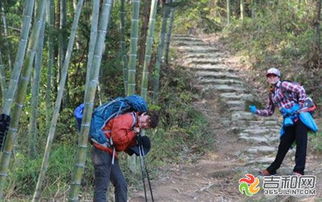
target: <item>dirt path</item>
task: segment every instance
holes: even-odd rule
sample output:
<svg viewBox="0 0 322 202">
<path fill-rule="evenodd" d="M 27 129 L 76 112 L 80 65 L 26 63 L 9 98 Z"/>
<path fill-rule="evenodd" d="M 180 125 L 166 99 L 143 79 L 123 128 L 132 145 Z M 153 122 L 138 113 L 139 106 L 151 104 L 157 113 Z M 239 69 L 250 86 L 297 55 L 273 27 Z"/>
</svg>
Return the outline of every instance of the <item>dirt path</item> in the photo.
<svg viewBox="0 0 322 202">
<path fill-rule="evenodd" d="M 209 132 L 213 133 L 216 140 L 214 144 L 213 149 L 196 162 L 182 165 L 174 165 L 166 170 L 158 180 L 152 182 L 155 201 L 248 201 L 252 200 L 273 201 L 289 200 L 294 201 L 311 201 L 322 197 L 322 191 L 317 191 L 317 196 L 309 198 L 298 198 L 287 196 L 280 196 L 268 197 L 259 192 L 251 198 L 241 194 L 238 189 L 238 180 L 248 173 L 257 174 L 257 170 L 265 168 L 274 159 L 279 136 L 279 125 L 278 117 L 261 118 L 251 115 L 246 109 L 249 102 L 259 99 L 252 87 L 246 83 L 247 77 L 246 72 L 241 70 L 237 60 L 226 51 L 222 44 L 215 38 L 184 36 L 175 36 L 175 48 L 182 54 L 181 61 L 176 61 L 195 74 L 198 81 L 196 85 L 201 91 L 202 99 L 193 104 L 209 119 Z M 316 156 L 309 152 L 307 159 L 307 173 L 318 177 L 317 190 L 322 190 L 321 157 Z M 292 172 L 294 149 L 288 153 L 278 174 L 288 174 Z M 144 201 L 144 196 L 142 192 L 131 194 L 130 202 Z"/>
</svg>

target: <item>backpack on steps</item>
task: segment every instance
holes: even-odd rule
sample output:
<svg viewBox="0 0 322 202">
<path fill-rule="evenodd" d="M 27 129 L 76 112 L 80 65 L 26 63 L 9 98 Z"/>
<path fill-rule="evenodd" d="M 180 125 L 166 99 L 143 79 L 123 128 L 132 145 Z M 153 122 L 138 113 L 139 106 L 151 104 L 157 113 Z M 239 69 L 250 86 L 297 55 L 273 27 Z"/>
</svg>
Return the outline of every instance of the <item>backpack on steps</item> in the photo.
<svg viewBox="0 0 322 202">
<path fill-rule="evenodd" d="M 104 144 L 108 142 L 108 140 L 105 135 L 102 129 L 108 121 L 117 116 L 129 112 L 147 112 L 148 106 L 145 100 L 141 96 L 135 95 L 124 97 L 119 97 L 96 108 L 94 110 L 92 117 L 89 135 L 90 139 L 94 140 L 100 144 Z M 84 104 L 80 104 L 74 111 L 74 115 L 77 121 L 78 129 L 80 129 L 83 114 Z"/>
</svg>

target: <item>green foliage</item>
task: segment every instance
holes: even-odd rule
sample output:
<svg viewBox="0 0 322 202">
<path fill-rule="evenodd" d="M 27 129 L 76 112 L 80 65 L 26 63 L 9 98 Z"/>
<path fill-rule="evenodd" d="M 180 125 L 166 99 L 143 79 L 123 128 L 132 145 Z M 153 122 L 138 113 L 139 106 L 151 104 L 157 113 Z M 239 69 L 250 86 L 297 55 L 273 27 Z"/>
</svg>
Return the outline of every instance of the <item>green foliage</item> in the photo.
<svg viewBox="0 0 322 202">
<path fill-rule="evenodd" d="M 321 153 L 322 151 L 322 132 L 316 132 L 318 133 L 313 133 L 311 136 L 311 142 L 313 150 L 317 151 Z"/>
<path fill-rule="evenodd" d="M 305 64 L 310 63 L 312 52 L 312 47 L 314 40 L 315 31 L 313 27 L 315 4 L 311 3 L 307 3 L 299 8 L 298 1 L 279 1 L 278 6 L 271 4 L 267 4 L 261 3 L 262 7 L 258 7 L 256 11 L 256 17 L 250 18 L 246 18 L 242 21 L 238 20 L 234 20 L 229 26 L 225 27 L 223 40 L 236 52 L 244 57 L 252 66 L 254 71 L 263 72 L 270 67 L 274 66 L 280 68 L 282 72 L 282 79 L 294 80 L 302 84 L 305 88 L 308 94 L 313 97 L 317 103 L 321 103 L 320 93 L 322 88 L 318 84 L 322 74 L 322 69 L 315 69 L 307 71 Z M 265 77 L 255 77 L 262 83 L 266 83 Z"/>
<path fill-rule="evenodd" d="M 173 76 L 169 77 L 163 77 L 161 84 L 160 106 L 162 106 L 160 112 L 161 118 L 160 126 L 152 135 L 154 145 L 155 144 L 159 146 L 153 148 L 150 157 L 154 161 L 159 161 L 164 163 L 178 160 L 182 160 L 183 155 L 191 154 L 194 152 L 203 152 L 205 148 L 201 145 L 207 145 L 210 141 L 210 135 L 206 133 L 207 120 L 203 117 L 204 116 L 191 105 L 196 98 L 196 91 L 192 88 L 191 83 L 192 77 L 182 69 L 176 66 L 176 69 L 167 69 L 167 71 L 162 73 Z"/>
<path fill-rule="evenodd" d="M 223 3 L 212 0 L 200 0 L 198 1 L 180 1 L 177 6 L 177 10 L 175 14 L 177 16 L 174 23 L 174 26 L 177 32 L 181 33 L 185 33 L 189 32 L 191 34 L 196 33 L 199 29 L 206 33 L 210 33 L 221 30 L 222 28 L 221 24 L 223 21 L 222 13 Z"/>
<path fill-rule="evenodd" d="M 45 179 L 43 197 L 52 196 L 58 191 L 66 191 L 68 188 L 71 179 L 70 178 L 73 167 L 75 153 L 76 149 L 75 145 L 69 144 L 62 144 L 54 146 L 50 159 L 48 171 Z M 25 153 L 17 152 L 15 155 L 15 160 L 9 172 L 9 177 L 10 181 L 8 182 L 7 195 L 18 196 L 25 198 L 31 196 L 34 190 L 37 181 L 38 175 L 42 160 L 43 155 L 38 155 L 38 157 L 34 159 L 30 159 Z"/>
</svg>

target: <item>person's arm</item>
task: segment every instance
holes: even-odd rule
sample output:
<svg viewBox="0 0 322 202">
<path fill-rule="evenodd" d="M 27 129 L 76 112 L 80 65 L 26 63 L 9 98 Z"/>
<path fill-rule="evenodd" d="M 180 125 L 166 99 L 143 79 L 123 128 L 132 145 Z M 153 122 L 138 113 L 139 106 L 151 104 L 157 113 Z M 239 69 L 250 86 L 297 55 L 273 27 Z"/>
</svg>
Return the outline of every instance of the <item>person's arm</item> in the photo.
<svg viewBox="0 0 322 202">
<path fill-rule="evenodd" d="M 305 90 L 301 85 L 289 82 L 282 82 L 282 84 L 281 84 L 284 89 L 288 91 L 295 92 L 297 94 L 298 98 L 298 105 L 299 103 L 302 108 L 305 101 L 307 98 L 307 96 Z"/>
<path fill-rule="evenodd" d="M 265 109 L 260 109 L 256 110 L 255 114 L 259 115 L 260 116 L 270 116 L 274 113 L 275 107 L 275 106 L 270 98 L 268 98 L 267 104 Z"/>
</svg>

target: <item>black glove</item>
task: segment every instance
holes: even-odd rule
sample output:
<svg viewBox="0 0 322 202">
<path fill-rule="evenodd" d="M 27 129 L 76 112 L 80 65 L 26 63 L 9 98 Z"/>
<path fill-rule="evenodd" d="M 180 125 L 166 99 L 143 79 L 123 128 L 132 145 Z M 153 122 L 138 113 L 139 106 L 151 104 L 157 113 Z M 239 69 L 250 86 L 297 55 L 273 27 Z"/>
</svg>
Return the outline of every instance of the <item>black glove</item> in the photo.
<svg viewBox="0 0 322 202">
<path fill-rule="evenodd" d="M 143 136 L 139 135 L 137 135 L 136 140 L 138 145 L 143 145 L 144 141 L 143 143 L 144 139 Z"/>
<path fill-rule="evenodd" d="M 6 136 L 7 131 L 9 127 L 10 121 L 10 116 L 9 116 L 5 114 L 0 114 L 0 149 L 2 148 L 4 140 Z"/>
<path fill-rule="evenodd" d="M 129 148 L 125 151 L 127 154 L 132 155 L 134 154 L 138 156 L 140 155 L 140 149 L 142 153 L 143 151 L 143 155 L 145 155 L 150 151 L 151 145 L 150 139 L 146 136 L 137 135 L 136 139 L 137 143 L 137 144 Z"/>
</svg>

